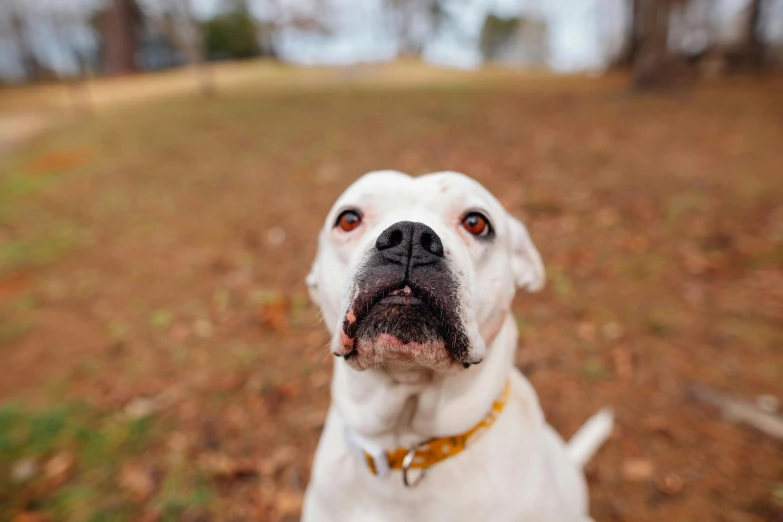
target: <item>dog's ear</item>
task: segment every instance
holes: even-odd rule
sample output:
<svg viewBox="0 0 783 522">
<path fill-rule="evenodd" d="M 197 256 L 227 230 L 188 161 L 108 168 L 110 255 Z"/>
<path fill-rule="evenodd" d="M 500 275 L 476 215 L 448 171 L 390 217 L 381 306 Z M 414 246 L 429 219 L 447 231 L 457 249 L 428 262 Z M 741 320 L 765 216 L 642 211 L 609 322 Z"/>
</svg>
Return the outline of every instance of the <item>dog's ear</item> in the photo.
<svg viewBox="0 0 783 522">
<path fill-rule="evenodd" d="M 319 234 L 318 249 L 316 253 L 315 258 L 311 266 L 311 268 L 305 279 L 311 301 L 317 306 L 321 305 L 319 296 L 318 277 L 320 266 L 320 249 L 321 237 Z"/>
<path fill-rule="evenodd" d="M 316 306 L 320 306 L 319 293 L 318 291 L 317 276 L 316 276 L 318 268 L 318 259 L 317 256 L 311 267 L 311 269 L 305 279 L 306 284 L 308 289 L 308 293 L 311 300 Z"/>
<path fill-rule="evenodd" d="M 545 270 L 540 254 L 533 243 L 525 226 L 522 222 L 509 215 L 509 225 L 511 256 L 511 264 L 517 288 L 525 288 L 532 292 L 540 290 L 544 285 L 546 279 Z"/>
</svg>

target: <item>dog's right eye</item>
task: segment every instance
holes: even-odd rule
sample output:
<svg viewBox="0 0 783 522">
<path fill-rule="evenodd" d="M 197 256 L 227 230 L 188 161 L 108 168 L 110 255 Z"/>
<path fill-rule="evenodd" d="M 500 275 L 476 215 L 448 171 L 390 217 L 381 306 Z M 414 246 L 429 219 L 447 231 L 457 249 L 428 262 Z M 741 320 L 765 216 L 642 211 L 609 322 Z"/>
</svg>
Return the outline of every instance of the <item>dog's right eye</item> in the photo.
<svg viewBox="0 0 783 522">
<path fill-rule="evenodd" d="M 482 237 L 489 235 L 491 232 L 491 227 L 487 218 L 483 214 L 476 212 L 471 212 L 462 220 L 462 225 L 471 235 Z"/>
<path fill-rule="evenodd" d="M 344 231 L 349 232 L 357 228 L 361 222 L 361 216 L 356 212 L 351 210 L 347 210 L 342 212 L 337 219 L 336 226 L 338 226 Z"/>
</svg>

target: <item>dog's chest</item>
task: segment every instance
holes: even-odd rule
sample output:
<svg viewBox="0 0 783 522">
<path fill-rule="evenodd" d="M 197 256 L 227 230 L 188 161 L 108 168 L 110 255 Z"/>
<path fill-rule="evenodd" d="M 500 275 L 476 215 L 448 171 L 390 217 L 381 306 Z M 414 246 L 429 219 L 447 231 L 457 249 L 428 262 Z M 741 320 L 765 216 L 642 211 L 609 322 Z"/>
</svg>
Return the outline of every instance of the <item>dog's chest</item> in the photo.
<svg viewBox="0 0 783 522">
<path fill-rule="evenodd" d="M 549 436 L 546 425 L 536 425 L 525 410 L 525 405 L 512 399 L 502 417 L 469 448 L 431 468 L 418 486 L 407 489 L 402 482 L 401 472 L 395 471 L 384 477 L 373 476 L 365 465 L 347 446 L 338 420 L 331 415 L 315 460 L 306 509 L 312 512 L 329 513 L 328 517 L 308 517 L 304 520 L 377 521 L 405 521 L 546 520 L 570 520 L 561 510 L 579 506 L 573 513 L 583 510 L 583 486 L 574 488 L 564 483 L 582 480 L 575 471 L 570 472 L 547 450 L 552 444 L 546 440 Z M 564 471 L 572 478 L 557 476 Z M 562 499 L 566 493 L 572 498 Z"/>
</svg>

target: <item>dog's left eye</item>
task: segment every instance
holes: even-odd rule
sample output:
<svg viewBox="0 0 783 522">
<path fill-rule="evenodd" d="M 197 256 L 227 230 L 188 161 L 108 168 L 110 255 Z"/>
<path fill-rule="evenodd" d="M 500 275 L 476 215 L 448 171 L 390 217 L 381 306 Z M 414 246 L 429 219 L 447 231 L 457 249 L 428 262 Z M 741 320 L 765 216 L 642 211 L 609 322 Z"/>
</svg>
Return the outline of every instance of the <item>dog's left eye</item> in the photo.
<svg viewBox="0 0 783 522">
<path fill-rule="evenodd" d="M 489 235 L 491 228 L 488 219 L 482 214 L 477 212 L 473 212 L 464 217 L 461 225 L 470 233 L 476 236 L 483 237 Z"/>
<path fill-rule="evenodd" d="M 350 210 L 346 210 L 340 214 L 335 225 L 340 227 L 344 231 L 349 232 L 357 228 L 361 222 L 361 216 L 357 212 Z"/>
</svg>

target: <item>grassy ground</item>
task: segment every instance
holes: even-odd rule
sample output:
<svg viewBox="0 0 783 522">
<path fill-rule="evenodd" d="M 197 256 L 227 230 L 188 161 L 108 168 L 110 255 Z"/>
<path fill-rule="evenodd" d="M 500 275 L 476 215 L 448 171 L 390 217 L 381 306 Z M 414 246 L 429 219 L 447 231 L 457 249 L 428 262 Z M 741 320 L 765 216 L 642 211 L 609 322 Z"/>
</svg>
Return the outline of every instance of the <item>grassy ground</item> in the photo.
<svg viewBox="0 0 783 522">
<path fill-rule="evenodd" d="M 551 284 L 542 294 L 520 296 L 515 304 L 521 333 L 518 363 L 536 386 L 550 422 L 567 437 L 599 406 L 614 405 L 619 422 L 614 437 L 587 469 L 596 520 L 779 520 L 783 511 L 783 445 L 763 435 L 724 421 L 715 411 L 687 399 L 686 384 L 693 379 L 750 399 L 765 393 L 783 397 L 783 147 L 781 81 L 745 82 L 646 96 L 631 95 L 617 80 L 546 80 L 505 75 L 432 77 L 386 87 L 329 72 L 324 88 L 266 88 L 255 76 L 208 101 L 189 95 L 148 100 L 66 123 L 4 158 L 0 181 L 0 415 L 0 520 L 296 520 L 312 454 L 327 408 L 330 365 L 326 334 L 306 296 L 303 279 L 313 255 L 316 231 L 331 203 L 352 180 L 369 169 L 395 168 L 413 173 L 455 168 L 481 180 L 527 223 L 547 265 Z"/>
</svg>

